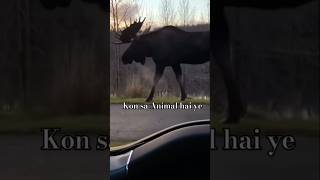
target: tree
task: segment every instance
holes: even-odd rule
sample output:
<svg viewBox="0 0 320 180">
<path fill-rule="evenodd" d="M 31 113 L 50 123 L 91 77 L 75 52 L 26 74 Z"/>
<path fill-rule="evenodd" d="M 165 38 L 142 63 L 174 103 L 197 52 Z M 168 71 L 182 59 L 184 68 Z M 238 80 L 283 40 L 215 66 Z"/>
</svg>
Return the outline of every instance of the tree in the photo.
<svg viewBox="0 0 320 180">
<path fill-rule="evenodd" d="M 20 33 L 19 36 L 20 40 L 19 43 L 22 43 L 19 46 L 21 49 L 20 65 L 21 69 L 21 77 L 22 81 L 21 88 L 21 100 L 22 108 L 25 110 L 28 104 L 27 93 L 27 89 L 28 89 L 27 85 L 28 81 L 27 76 L 27 64 L 30 63 L 31 55 L 31 41 L 30 36 L 31 32 L 30 19 L 30 5 L 28 0 L 24 0 L 22 1 L 18 1 L 19 12 L 20 10 L 21 12 L 19 18 Z"/>
<path fill-rule="evenodd" d="M 119 29 L 119 6 L 122 2 L 122 0 L 110 0 L 110 22 L 112 22 L 112 26 L 110 23 L 111 30 L 114 31 L 118 31 Z"/>
<path fill-rule="evenodd" d="M 135 19 L 136 14 L 138 14 L 140 10 L 140 8 L 138 0 L 110 0 L 110 30 L 114 32 L 120 32 L 122 27 L 125 26 L 129 26 L 130 23 L 131 23 L 131 19 Z M 119 89 L 120 79 L 120 57 L 121 59 L 120 51 L 120 47 L 116 46 L 114 50 L 115 60 L 115 68 L 116 72 L 115 77 L 115 94 L 117 94 Z M 127 23 L 129 20 L 130 22 L 129 24 Z"/>
<path fill-rule="evenodd" d="M 171 25 L 174 23 L 174 16 L 175 18 L 174 8 L 172 2 L 172 0 L 161 0 L 160 9 L 161 7 L 160 12 L 160 16 L 162 23 L 164 26 Z"/>
<path fill-rule="evenodd" d="M 110 25 L 111 31 L 115 31 L 116 32 L 120 31 L 122 25 L 123 26 L 125 23 L 127 26 L 127 21 L 134 18 L 139 11 L 139 2 L 138 4 L 136 0 L 127 1 L 121 0 L 110 0 Z"/>
<path fill-rule="evenodd" d="M 189 0 L 180 0 L 179 3 L 179 16 L 181 23 L 182 26 L 184 27 L 188 25 L 189 25 L 190 21 L 191 12 Z"/>
</svg>

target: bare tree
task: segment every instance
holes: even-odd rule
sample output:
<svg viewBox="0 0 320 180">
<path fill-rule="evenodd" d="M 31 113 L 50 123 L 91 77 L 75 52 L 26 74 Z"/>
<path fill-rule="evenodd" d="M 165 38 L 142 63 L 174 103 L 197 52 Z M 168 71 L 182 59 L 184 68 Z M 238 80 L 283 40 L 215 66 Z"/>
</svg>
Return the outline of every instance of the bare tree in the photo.
<svg viewBox="0 0 320 180">
<path fill-rule="evenodd" d="M 207 17 L 207 23 L 210 23 L 210 0 L 207 0 L 207 4 L 206 8 L 207 7 L 206 9 L 207 13 L 206 11 Z"/>
<path fill-rule="evenodd" d="M 110 22 L 112 22 L 112 26 L 110 23 L 111 30 L 116 31 L 117 31 L 117 24 L 118 4 L 119 2 L 116 0 L 110 0 Z"/>
<path fill-rule="evenodd" d="M 110 25 L 111 31 L 116 31 L 116 32 L 120 31 L 120 27 L 124 24 L 127 24 L 127 21 L 131 19 L 134 19 L 135 15 L 138 14 L 139 10 L 139 5 L 137 0 L 126 1 L 122 0 L 110 0 L 110 20 L 111 24 Z"/>
<path fill-rule="evenodd" d="M 171 0 L 161 0 L 160 9 L 161 7 L 160 12 L 160 17 L 162 21 L 162 24 L 166 26 L 168 25 L 172 25 L 174 22 L 175 15 L 174 10 L 174 6 L 172 2 L 174 1 Z"/>
<path fill-rule="evenodd" d="M 22 0 L 24 1 L 17 1 L 17 4 L 20 12 L 21 12 L 18 17 L 18 25 L 20 30 L 19 35 L 19 47 L 21 52 L 22 52 L 20 57 L 21 77 L 22 81 L 21 88 L 21 104 L 24 111 L 27 107 L 28 103 L 27 93 L 28 95 L 28 85 L 27 68 L 27 64 L 30 63 L 31 55 L 31 44 L 30 35 L 31 31 L 30 14 L 30 2 L 26 0 Z"/>
<path fill-rule="evenodd" d="M 186 26 L 190 25 L 190 23 L 191 15 L 192 11 L 190 7 L 190 4 L 189 0 L 179 0 L 179 8 L 178 12 L 180 21 L 181 21 L 181 25 L 185 28 L 186 28 Z M 182 82 L 185 87 L 186 85 L 186 80 L 185 76 L 187 73 L 187 68 L 184 66 L 182 66 Z"/>
<path fill-rule="evenodd" d="M 205 8 L 203 8 L 198 18 L 198 23 L 203 24 L 209 24 L 210 22 L 210 1 L 208 0 L 206 1 L 206 5 Z"/>
<path fill-rule="evenodd" d="M 110 0 L 110 30 L 114 32 L 119 32 L 123 26 L 128 26 L 130 23 L 131 19 L 135 19 L 136 14 L 138 14 L 140 10 L 140 7 L 139 0 Z M 114 94 L 117 95 L 119 91 L 120 77 L 120 56 L 121 58 L 120 51 L 120 47 L 115 45 L 114 50 L 114 60 L 115 64 L 113 65 L 115 70 L 115 90 Z"/>
<path fill-rule="evenodd" d="M 139 14 L 141 14 L 141 16 L 146 17 L 146 21 L 144 23 L 145 26 L 148 27 L 152 27 L 153 29 L 155 16 L 154 9 L 150 8 L 150 5 L 148 5 L 144 4 L 144 6 L 140 6 L 141 8 L 139 10 Z M 151 1 L 152 2 L 148 1 L 144 1 L 144 3 L 154 3 Z"/>
<path fill-rule="evenodd" d="M 179 3 L 179 16 L 181 23 L 182 26 L 185 27 L 188 25 L 189 25 L 190 21 L 191 12 L 189 0 L 180 0 Z"/>
</svg>

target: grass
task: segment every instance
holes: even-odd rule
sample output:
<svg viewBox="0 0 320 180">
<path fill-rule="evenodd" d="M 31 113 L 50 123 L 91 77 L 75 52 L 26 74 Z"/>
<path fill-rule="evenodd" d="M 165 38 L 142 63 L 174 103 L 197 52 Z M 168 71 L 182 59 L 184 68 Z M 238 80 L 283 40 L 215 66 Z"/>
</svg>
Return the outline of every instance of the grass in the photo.
<svg viewBox="0 0 320 180">
<path fill-rule="evenodd" d="M 169 104 L 173 104 L 177 102 L 181 102 L 185 103 L 185 104 L 190 102 L 194 104 L 201 104 L 208 105 L 210 102 L 208 98 L 188 98 L 184 101 L 181 101 L 180 98 L 176 97 L 157 97 L 159 98 L 155 98 L 152 102 L 158 103 L 162 103 L 163 102 Z M 112 96 L 114 97 L 110 97 L 110 103 L 113 104 L 121 104 L 124 102 L 134 104 L 147 104 L 147 102 L 145 102 L 145 98 L 132 98 L 116 97 Z"/>
<path fill-rule="evenodd" d="M 63 132 L 74 133 L 84 133 L 95 134 L 97 133 L 107 135 L 107 126 L 108 128 L 107 120 L 105 115 L 76 115 L 78 116 L 73 115 L 55 116 L 47 114 L 42 114 L 36 113 L 38 114 L 26 113 L 0 113 L 0 134 L 37 134 L 41 133 L 41 128 L 61 128 Z"/>
</svg>

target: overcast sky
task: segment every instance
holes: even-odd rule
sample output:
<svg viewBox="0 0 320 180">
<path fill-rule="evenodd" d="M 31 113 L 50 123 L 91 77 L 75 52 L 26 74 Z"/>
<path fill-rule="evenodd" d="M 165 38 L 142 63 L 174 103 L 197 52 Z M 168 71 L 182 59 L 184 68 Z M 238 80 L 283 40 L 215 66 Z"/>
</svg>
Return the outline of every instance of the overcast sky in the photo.
<svg viewBox="0 0 320 180">
<path fill-rule="evenodd" d="M 161 19 L 160 17 L 162 4 L 161 0 L 134 0 L 136 1 L 130 0 L 124 0 L 124 2 L 136 2 L 138 3 L 140 7 L 140 11 L 138 12 L 136 16 L 147 17 L 147 22 L 150 21 L 149 23 L 152 23 L 153 26 L 161 26 Z M 209 14 L 210 8 L 209 6 L 210 0 L 189 0 L 189 4 L 191 13 L 192 15 L 189 19 L 189 23 L 191 24 L 208 23 L 209 21 Z M 181 0 L 170 0 L 173 6 L 174 12 L 174 21 L 175 23 L 173 25 L 181 24 L 181 21 L 179 17 L 179 1 Z"/>
</svg>

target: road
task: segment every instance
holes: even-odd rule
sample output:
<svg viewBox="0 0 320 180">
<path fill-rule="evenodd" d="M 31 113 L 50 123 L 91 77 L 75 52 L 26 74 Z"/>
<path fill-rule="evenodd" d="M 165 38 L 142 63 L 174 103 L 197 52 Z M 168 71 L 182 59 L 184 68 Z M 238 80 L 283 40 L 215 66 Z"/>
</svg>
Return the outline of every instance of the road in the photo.
<svg viewBox="0 0 320 180">
<path fill-rule="evenodd" d="M 40 150 L 42 143 L 42 137 L 39 135 L 0 135 L 0 180 L 17 180 L 21 179 L 26 180 L 71 180 L 75 179 L 80 180 L 85 180 L 92 179 L 97 180 L 101 179 L 105 180 L 107 175 L 107 152 L 93 150 L 89 151 L 44 151 Z M 183 110 L 179 111 L 165 110 L 135 111 L 123 110 L 120 105 L 111 105 L 111 139 L 116 140 L 130 141 L 138 139 L 169 126 L 188 121 L 209 118 L 209 107 L 204 107 L 203 109 L 195 111 Z M 89 138 L 93 140 L 96 136 Z"/>
<path fill-rule="evenodd" d="M 88 151 L 44 151 L 40 150 L 42 139 L 40 135 L 0 135 L 0 180 L 17 180 L 21 179 L 26 180 L 74 180 L 72 179 L 83 180 L 91 179 L 98 180 L 100 179 L 105 180 L 107 176 L 107 171 L 108 157 L 107 152 L 94 150 Z M 214 179 L 233 180 L 245 180 L 252 179 L 267 180 L 271 179 L 278 180 L 298 180 L 302 179 L 311 180 L 315 180 L 319 179 L 319 139 L 312 137 L 297 137 L 297 148 L 293 151 L 285 151 L 280 149 L 275 156 L 271 158 L 267 156 L 265 149 L 261 151 L 213 151 L 211 160 L 213 165 L 211 169 L 214 174 Z M 207 119 L 209 116 L 209 107 L 196 111 L 186 111 L 174 112 L 170 110 L 134 111 L 123 111 L 120 106 L 111 106 L 111 137 L 115 140 L 134 140 L 172 125 L 183 122 L 199 119 Z M 218 146 L 222 142 L 222 138 L 218 137 Z M 91 139 L 95 139 L 94 135 Z"/>
<path fill-rule="evenodd" d="M 209 115 L 210 111 L 209 106 L 205 106 L 201 109 L 195 111 L 191 110 L 124 110 L 122 105 L 111 105 L 110 112 L 110 118 L 111 142 L 118 141 L 127 141 L 136 140 L 168 127 L 174 125 L 185 122 L 190 121 L 196 120 L 209 119 Z"/>
</svg>

